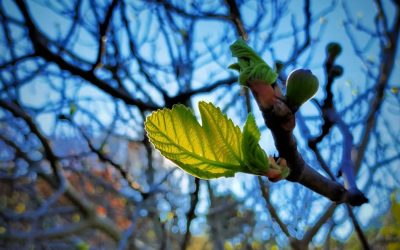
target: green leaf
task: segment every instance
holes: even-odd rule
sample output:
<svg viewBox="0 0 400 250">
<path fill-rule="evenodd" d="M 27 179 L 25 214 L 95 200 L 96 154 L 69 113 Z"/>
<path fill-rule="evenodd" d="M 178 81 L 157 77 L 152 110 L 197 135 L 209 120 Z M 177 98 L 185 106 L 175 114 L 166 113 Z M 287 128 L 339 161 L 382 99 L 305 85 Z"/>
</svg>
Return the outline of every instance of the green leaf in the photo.
<svg viewBox="0 0 400 250">
<path fill-rule="evenodd" d="M 199 104 L 199 108 L 201 115 L 203 128 L 208 138 L 213 147 L 213 151 L 217 153 L 219 159 L 220 159 L 224 162 L 233 164 L 234 165 L 242 164 L 241 139 L 241 132 L 239 128 L 233 124 L 232 120 L 227 118 L 227 116 L 221 112 L 221 110 L 210 103 L 200 102 Z"/>
<path fill-rule="evenodd" d="M 244 153 L 244 159 L 245 163 L 250 169 L 254 174 L 260 175 L 264 173 L 268 170 L 268 157 L 264 150 L 260 147 L 259 142 L 261 135 L 259 130 L 256 124 L 254 116 L 251 114 L 249 114 L 243 129 L 242 150 Z"/>
<path fill-rule="evenodd" d="M 237 63 L 235 63 L 230 65 L 229 64 L 228 68 L 234 70 L 238 71 L 239 73 L 240 71 L 240 65 Z"/>
<path fill-rule="evenodd" d="M 247 44 L 241 37 L 236 42 L 231 45 L 230 48 L 233 56 L 238 58 L 238 63 L 232 66 L 228 67 L 239 71 L 239 81 L 242 85 L 246 85 L 248 81 L 253 80 L 262 80 L 267 84 L 271 84 L 275 82 L 277 78 L 277 75 L 275 71 L 250 47 Z"/>
<path fill-rule="evenodd" d="M 199 107 L 202 121 L 202 125 L 200 125 L 191 110 L 182 105 L 174 105 L 172 109 L 164 109 L 153 112 L 146 120 L 145 127 L 150 140 L 157 149 L 167 158 L 174 162 L 182 169 L 190 174 L 200 178 L 207 179 L 222 177 L 230 177 L 239 172 L 261 174 L 268 169 L 268 159 L 264 152 L 258 144 L 260 134 L 253 118 L 253 123 L 249 122 L 246 134 L 241 131 L 221 110 L 210 103 L 200 102 Z M 249 142 L 251 145 L 243 144 L 244 141 Z M 260 158 L 264 155 L 264 161 Z M 251 166 L 249 164 L 256 164 Z"/>
</svg>

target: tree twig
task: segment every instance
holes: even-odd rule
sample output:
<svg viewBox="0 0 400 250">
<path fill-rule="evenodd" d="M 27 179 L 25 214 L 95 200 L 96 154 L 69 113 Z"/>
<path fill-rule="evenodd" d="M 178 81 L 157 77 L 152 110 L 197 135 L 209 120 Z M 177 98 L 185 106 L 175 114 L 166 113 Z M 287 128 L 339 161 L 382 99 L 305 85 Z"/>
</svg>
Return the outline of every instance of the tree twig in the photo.
<svg viewBox="0 0 400 250">
<path fill-rule="evenodd" d="M 69 72 L 73 75 L 80 77 L 84 79 L 92 84 L 98 88 L 111 95 L 122 100 L 127 104 L 136 106 L 140 109 L 145 110 L 153 110 L 159 108 L 159 107 L 144 102 L 138 99 L 132 97 L 130 94 L 113 87 L 99 78 L 94 74 L 93 70 L 84 70 L 78 67 L 71 64 L 58 55 L 49 50 L 45 43 L 46 40 L 42 33 L 37 29 L 32 20 L 28 10 L 23 0 L 16 0 L 17 5 L 25 19 L 26 26 L 28 29 L 29 36 L 33 46 L 37 55 L 49 62 L 53 62 L 57 64 L 60 68 Z"/>
<path fill-rule="evenodd" d="M 381 65 L 378 80 L 376 86 L 375 95 L 371 103 L 367 117 L 366 122 L 366 126 L 362 132 L 361 141 L 358 148 L 355 163 L 356 172 L 360 168 L 368 145 L 371 133 L 375 126 L 376 120 L 376 114 L 379 110 L 382 104 L 385 90 L 388 83 L 388 81 L 393 70 L 397 49 L 400 30 L 400 7 L 396 8 L 395 20 L 392 28 L 389 32 L 387 37 L 389 41 L 387 45 L 384 49 L 382 55 L 381 61 L 383 62 Z"/>
<path fill-rule="evenodd" d="M 190 226 L 195 216 L 195 210 L 199 199 L 200 179 L 196 178 L 195 177 L 194 186 L 195 184 L 195 189 L 191 195 L 190 196 L 191 201 L 190 204 L 189 211 L 187 212 L 186 221 L 186 232 L 184 236 L 183 240 L 181 244 L 180 249 L 183 250 L 187 249 L 191 236 L 190 230 Z"/>
<path fill-rule="evenodd" d="M 99 25 L 99 35 L 98 48 L 97 57 L 95 62 L 92 67 L 92 70 L 101 67 L 101 61 L 104 54 L 106 50 L 106 44 L 107 38 L 106 34 L 108 29 L 110 25 L 110 22 L 112 18 L 114 11 L 119 1 L 120 0 L 113 0 L 110 6 L 107 11 L 104 21 Z"/>
<path fill-rule="evenodd" d="M 267 208 L 272 218 L 279 226 L 282 231 L 289 239 L 292 237 L 287 227 L 280 218 L 272 204 L 270 200 L 269 193 L 269 188 L 266 186 L 267 184 L 264 185 L 261 177 L 259 176 L 257 177 L 259 186 L 263 197 L 266 203 Z"/>
</svg>

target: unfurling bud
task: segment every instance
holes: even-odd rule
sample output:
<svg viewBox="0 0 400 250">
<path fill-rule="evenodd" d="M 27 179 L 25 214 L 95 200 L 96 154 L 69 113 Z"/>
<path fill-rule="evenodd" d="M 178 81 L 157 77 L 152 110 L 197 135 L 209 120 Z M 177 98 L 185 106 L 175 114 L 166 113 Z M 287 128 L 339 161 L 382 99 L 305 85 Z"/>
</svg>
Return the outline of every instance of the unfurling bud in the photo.
<svg viewBox="0 0 400 250">
<path fill-rule="evenodd" d="M 243 39 L 239 38 L 236 42 L 233 43 L 230 47 L 233 57 L 238 57 L 238 62 L 231 65 L 228 67 L 239 72 L 239 83 L 245 86 L 247 86 L 251 80 L 261 80 L 265 84 L 269 85 L 273 84 L 276 80 L 278 76 L 276 72 L 270 68 L 270 66 L 249 46 L 247 44 Z"/>
<path fill-rule="evenodd" d="M 333 57 L 337 57 L 341 53 L 342 49 L 340 45 L 340 44 L 333 42 L 331 43 L 329 43 L 326 48 L 328 54 Z"/>
<path fill-rule="evenodd" d="M 289 105 L 296 109 L 308 100 L 314 96 L 318 89 L 319 83 L 317 77 L 309 70 L 302 69 L 298 69 L 291 72 L 288 77 L 286 84 L 287 86 L 286 97 Z"/>
<path fill-rule="evenodd" d="M 338 65 L 334 65 L 331 69 L 331 70 L 330 74 L 331 73 L 333 77 L 340 77 L 343 73 L 343 67 Z"/>
<path fill-rule="evenodd" d="M 268 177 L 268 179 L 272 182 L 276 182 L 280 180 L 284 179 L 288 177 L 290 173 L 290 170 L 285 159 L 283 158 L 279 158 L 276 162 L 275 159 L 273 157 L 269 157 L 269 166 L 270 166 L 268 170 L 264 175 Z"/>
</svg>

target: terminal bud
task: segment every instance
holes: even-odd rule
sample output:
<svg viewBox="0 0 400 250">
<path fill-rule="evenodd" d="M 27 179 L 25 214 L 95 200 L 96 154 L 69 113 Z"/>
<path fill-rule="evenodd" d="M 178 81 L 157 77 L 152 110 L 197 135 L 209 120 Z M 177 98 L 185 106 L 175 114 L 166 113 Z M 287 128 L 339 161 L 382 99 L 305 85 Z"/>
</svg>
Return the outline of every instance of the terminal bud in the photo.
<svg viewBox="0 0 400 250">
<path fill-rule="evenodd" d="M 290 73 L 286 82 L 286 97 L 289 105 L 295 109 L 299 107 L 304 103 L 314 96 L 318 89 L 319 83 L 317 77 L 309 70 L 301 69 L 297 69 Z"/>
</svg>

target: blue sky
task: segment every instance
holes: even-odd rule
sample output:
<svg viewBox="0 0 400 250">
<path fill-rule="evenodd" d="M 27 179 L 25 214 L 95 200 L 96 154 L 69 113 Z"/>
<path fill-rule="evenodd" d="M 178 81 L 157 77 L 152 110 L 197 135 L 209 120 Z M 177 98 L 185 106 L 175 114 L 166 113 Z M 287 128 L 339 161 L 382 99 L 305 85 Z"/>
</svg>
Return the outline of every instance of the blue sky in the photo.
<svg viewBox="0 0 400 250">
<path fill-rule="evenodd" d="M 361 92 L 374 83 L 365 78 L 365 64 L 355 57 L 351 43 L 344 29 L 343 22 L 345 16 L 342 8 L 338 7 L 327 16 L 322 17 L 313 27 L 312 34 L 319 38 L 318 32 L 321 32 L 321 39 L 318 44 L 314 45 L 315 53 L 307 68 L 311 69 L 318 77 L 322 85 L 325 77 L 321 66 L 325 58 L 325 46 L 330 42 L 339 42 L 343 48 L 343 52 L 336 62 L 345 68 L 344 75 L 337 80 L 334 85 L 334 92 L 341 92 L 342 100 L 335 102 L 339 111 L 346 106 Z M 39 27 L 54 39 L 58 32 L 65 33 L 70 24 L 69 21 L 53 14 L 35 1 L 28 1 L 31 12 Z M 34 84 L 29 84 L 21 90 L 22 98 L 26 104 L 34 106 L 41 106 L 49 100 L 57 101 L 60 96 L 48 87 L 44 78 L 37 78 Z M 78 97 L 88 97 L 98 99 L 95 103 L 87 102 L 95 111 L 100 104 L 103 111 L 96 113 L 105 124 L 110 123 L 114 105 L 109 104 L 110 98 L 91 86 L 86 86 L 78 90 Z M 355 1 L 345 1 L 351 10 L 352 17 L 368 27 L 374 25 L 371 16 L 375 15 L 376 10 L 374 5 L 357 0 Z M 223 72 L 218 76 L 222 79 L 233 73 L 222 68 L 235 61 L 228 53 L 222 61 L 227 65 L 219 65 L 212 63 L 195 72 L 193 86 L 198 87 L 209 81 L 210 71 L 220 70 Z M 226 26 L 216 21 L 202 21 L 195 27 L 196 37 L 200 40 L 209 36 L 213 40 L 215 33 L 235 31 L 226 31 Z M 93 48 L 97 42 L 88 33 L 82 33 L 80 37 L 85 43 L 78 43 L 74 49 L 79 52 L 79 56 L 93 62 L 97 52 Z M 218 180 L 217 183 L 224 183 L 223 187 L 233 190 L 240 198 L 245 194 L 242 188 L 243 184 L 254 182 L 253 177 L 241 175 L 238 179 L 228 180 Z M 274 50 L 276 59 L 285 60 L 293 45 L 291 40 L 287 39 L 271 45 Z M 55 119 L 52 113 L 40 115 L 37 119 L 44 131 L 51 131 Z M 362 222 L 367 221 L 376 215 L 376 207 L 366 204 L 360 210 L 359 216 Z M 261 143 L 264 149 L 271 154 L 275 152 L 272 137 L 268 131 L 264 130 Z M 298 6 L 300 1 L 293 1 L 290 7 L 293 11 L 297 23 L 303 23 L 302 6 Z M 390 86 L 400 86 L 398 79 L 400 79 L 400 62 L 397 56 L 395 69 L 390 82 Z M 386 111 L 391 105 L 385 104 L 382 111 L 395 128 L 399 121 L 397 115 Z M 379 60 L 377 44 L 373 44 L 371 50 L 366 54 L 366 58 L 372 62 Z M 318 115 L 317 110 L 311 104 L 307 104 L 299 111 L 306 116 Z M 2 3 L 8 13 L 19 16 L 14 4 L 10 0 L 6 0 Z M 339 229 L 337 235 L 347 237 L 352 225 L 346 222 Z M 290 31 L 290 17 L 277 28 L 277 33 Z M 212 100 L 216 97 L 208 94 L 196 96 L 193 101 L 196 110 L 196 103 L 201 100 Z M 326 1 L 312 1 L 313 10 L 317 11 L 326 7 Z M 161 61 L 168 61 L 164 45 L 160 42 L 159 57 Z M 242 16 L 246 20 L 252 20 L 252 8 L 243 8 Z M 359 34 L 355 39 L 362 45 L 366 45 L 365 36 Z M 386 1 L 384 6 L 389 16 L 393 17 L 393 10 Z M 272 63 L 272 58 L 270 52 L 264 52 L 263 57 L 267 62 Z M 236 124 L 242 125 L 243 120 L 234 115 L 232 118 Z M 321 87 L 316 96 L 317 100 L 325 97 Z M 256 108 L 255 112 L 258 118 L 258 124 L 263 127 L 263 122 Z M 306 57 L 304 56 L 299 59 L 300 64 L 293 68 L 302 67 Z M 140 135 L 126 129 L 130 137 L 139 137 Z M 142 53 L 151 53 L 150 47 L 144 47 Z M 354 128 L 356 140 L 360 132 L 359 128 Z M 250 37 L 249 43 L 254 45 L 256 37 Z M 155 33 L 158 27 L 154 26 L 148 30 Z M 62 84 L 59 79 L 54 79 L 54 85 Z M 168 92 L 172 94 L 178 89 L 170 88 Z M 206 198 L 199 210 L 206 207 Z M 143 17 L 129 17 L 133 19 L 147 17 L 144 11 Z M 318 128 L 314 127 L 312 133 L 318 132 Z M 128 53 L 127 47 L 120 48 Z M 66 81 L 75 81 L 78 79 L 74 78 Z M 345 119 L 353 119 L 346 115 Z M 277 204 L 279 198 L 274 197 Z M 75 93 L 72 88 L 70 94 Z M 215 93 L 220 94 L 223 89 Z M 90 15 L 85 18 L 94 18 Z M 389 92 L 387 98 L 391 98 Z M 281 211 L 284 217 L 285 211 Z M 155 91 L 153 95 L 158 95 Z"/>
</svg>

